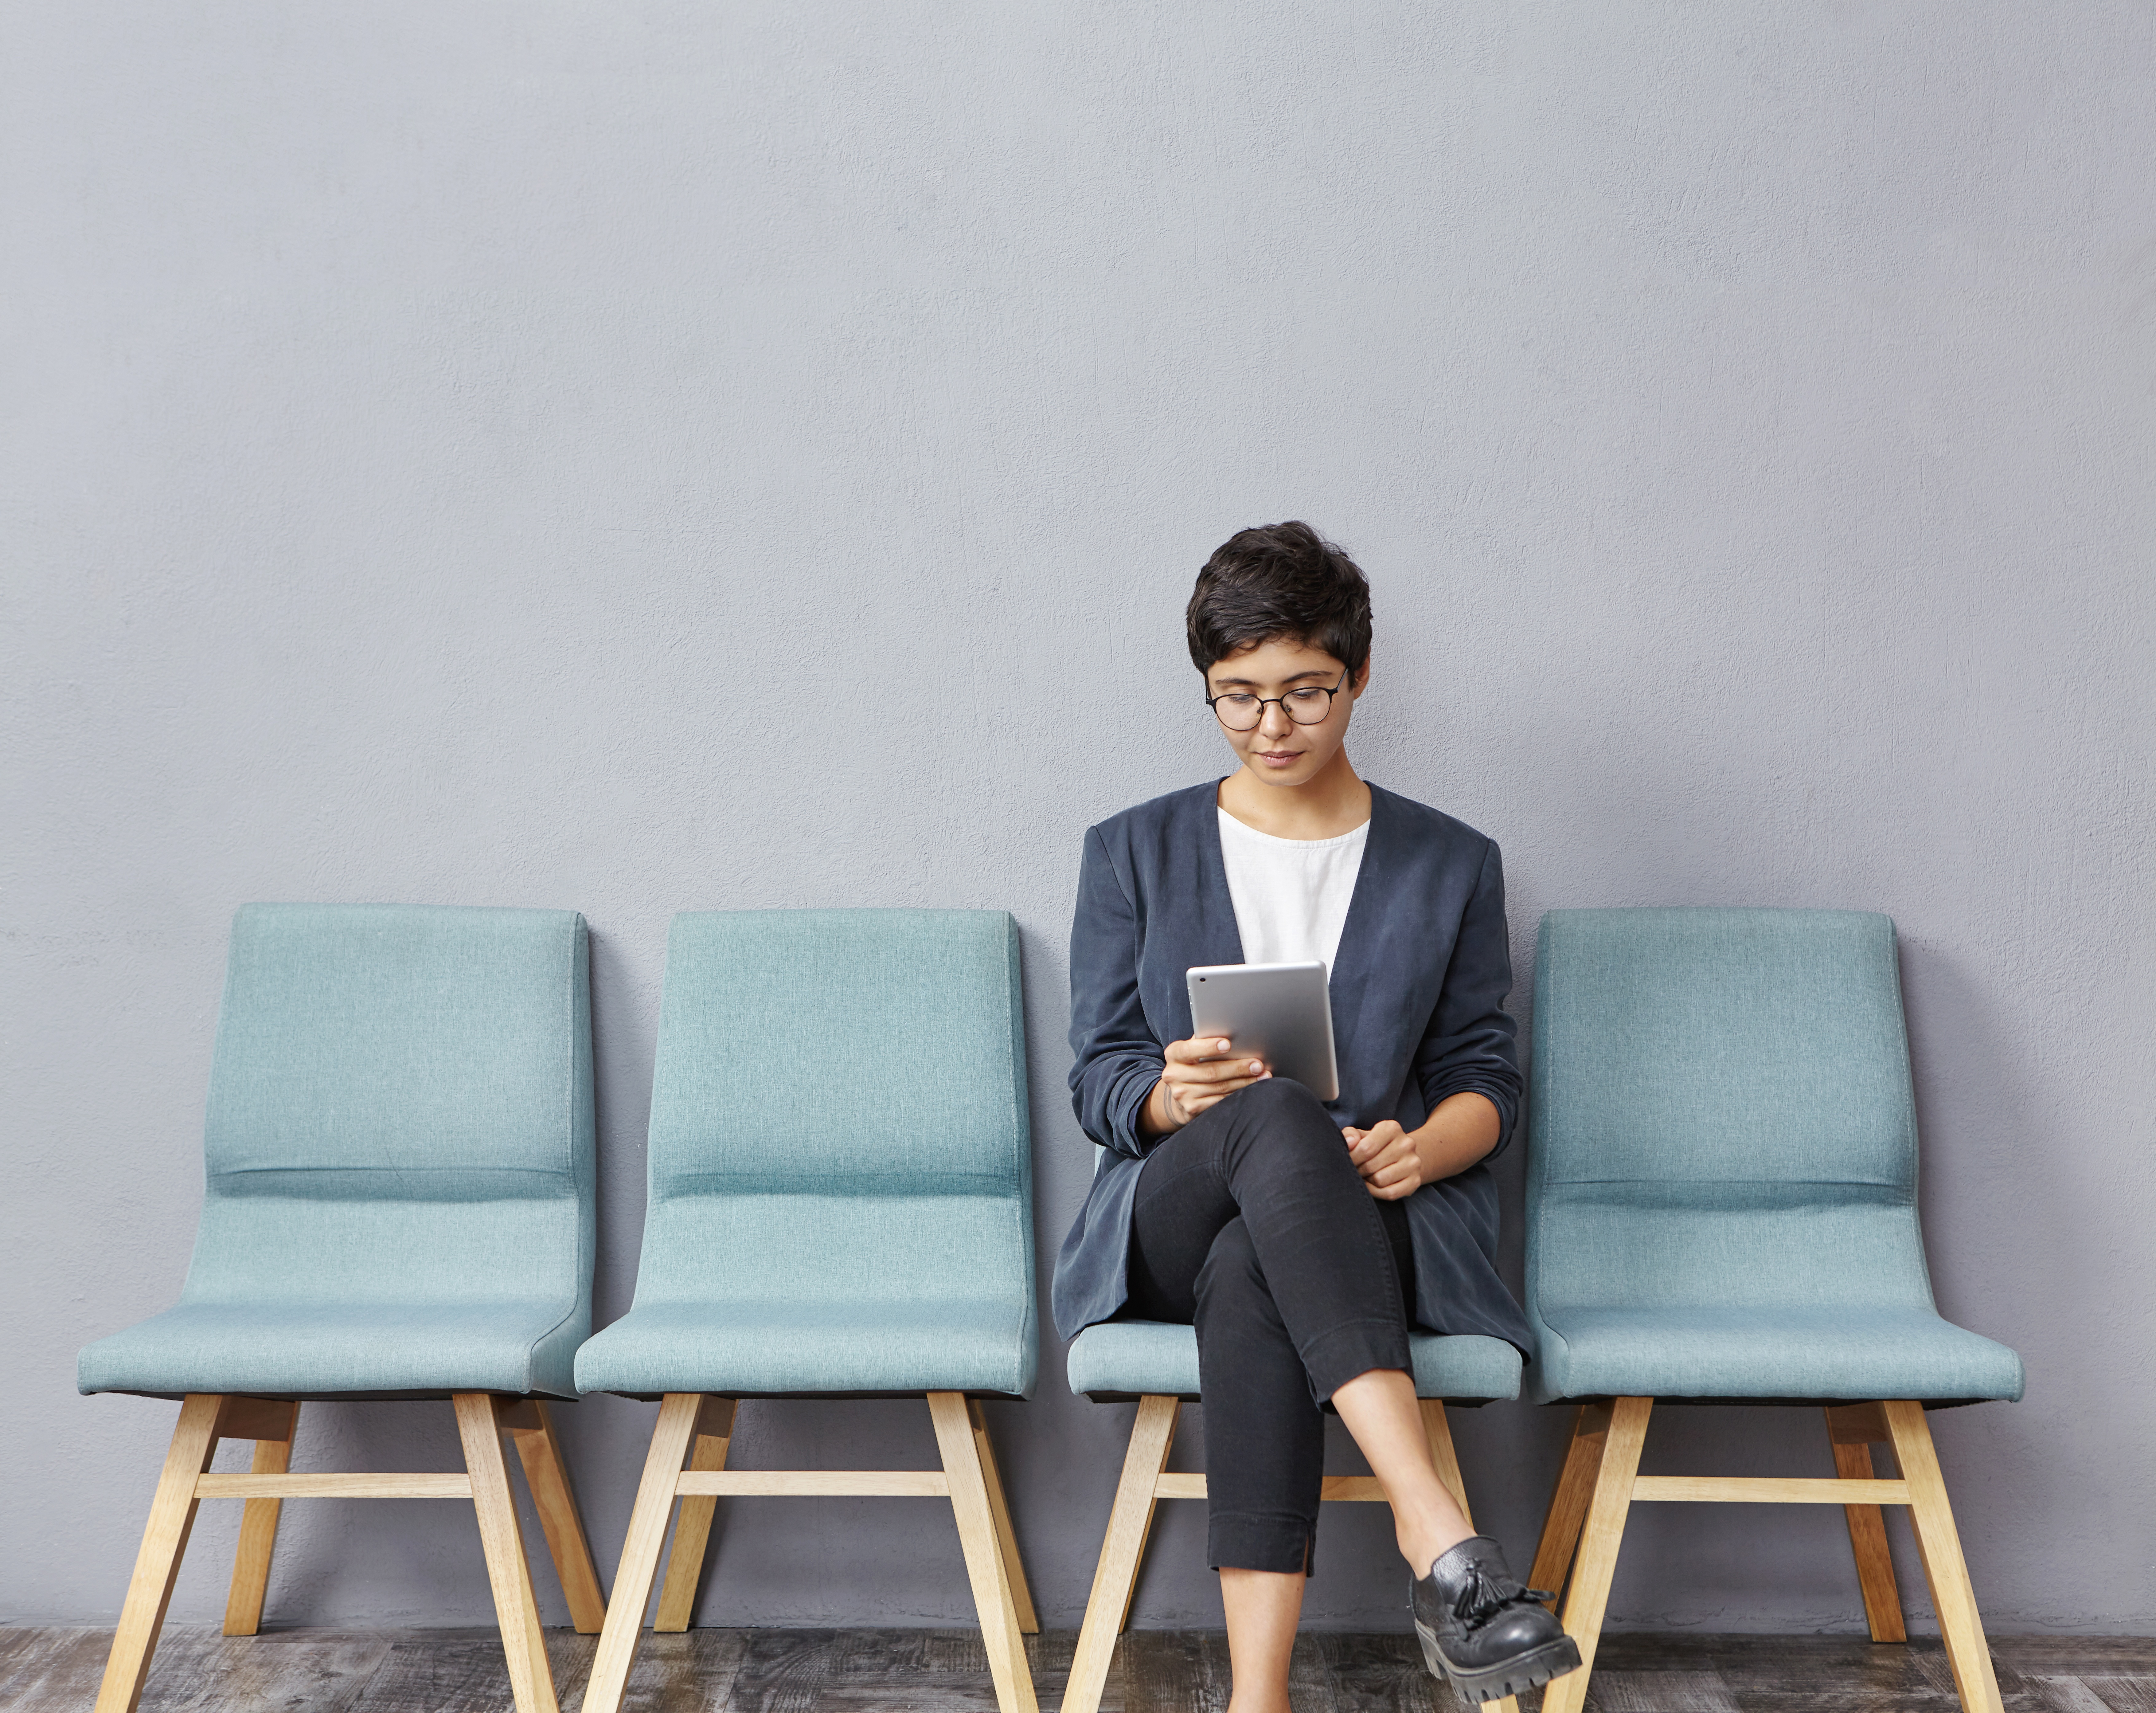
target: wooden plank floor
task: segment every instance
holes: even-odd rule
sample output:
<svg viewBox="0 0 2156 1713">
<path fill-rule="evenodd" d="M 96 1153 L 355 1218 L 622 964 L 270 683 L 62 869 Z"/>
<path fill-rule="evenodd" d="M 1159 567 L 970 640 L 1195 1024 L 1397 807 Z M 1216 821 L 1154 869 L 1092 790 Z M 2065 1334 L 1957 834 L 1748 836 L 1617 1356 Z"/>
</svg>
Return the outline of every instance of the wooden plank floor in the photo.
<svg viewBox="0 0 2156 1713">
<path fill-rule="evenodd" d="M 624 1707 L 638 1713 L 993 1713 L 994 1700 L 977 1634 L 936 1630 L 711 1629 L 644 1638 Z M 211 1627 L 172 1626 L 160 1647 L 141 1708 L 151 1713 L 508 1713 L 509 1692 L 500 1642 L 492 1630 L 272 1631 L 254 1638 L 226 1638 Z M 1957 1705 L 1946 1662 L 1935 1641 L 1877 1648 L 1861 1638 L 1610 1634 L 1601 1644 L 1589 1708 L 1609 1713 L 1950 1713 Z M 1993 1638 L 2003 1696 L 2010 1713 L 2156 1713 L 2156 1638 L 2008 1637 Z M 1294 1699 L 1297 1713 L 1453 1713 L 1454 1700 L 1423 1674 L 1410 1636 L 1308 1633 L 1296 1645 Z M 1229 1677 L 1224 1639 L 1216 1633 L 1136 1631 L 1122 1641 L 1103 1713 L 1217 1713 L 1226 1705 Z M 94 1700 L 110 1632 L 74 1627 L 0 1627 L 0 1708 L 9 1713 L 79 1713 Z M 559 1697 L 566 1710 L 578 1707 L 595 1640 L 562 1629 L 547 1633 Z M 1057 1705 L 1075 1636 L 1056 1632 L 1028 1641 L 1042 1707 Z"/>
</svg>

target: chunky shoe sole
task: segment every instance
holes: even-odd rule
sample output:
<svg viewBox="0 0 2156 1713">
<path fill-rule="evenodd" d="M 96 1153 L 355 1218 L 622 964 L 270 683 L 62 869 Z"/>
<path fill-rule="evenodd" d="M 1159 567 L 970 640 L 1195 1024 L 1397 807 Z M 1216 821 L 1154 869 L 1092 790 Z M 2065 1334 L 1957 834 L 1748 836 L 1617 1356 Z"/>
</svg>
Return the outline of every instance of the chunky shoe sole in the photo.
<svg viewBox="0 0 2156 1713">
<path fill-rule="evenodd" d="M 1418 1622 L 1415 1628 L 1428 1670 L 1469 1700 L 1479 1704 L 1537 1687 L 1579 1668 L 1582 1662 L 1575 1641 L 1567 1634 L 1490 1667 L 1477 1670 L 1462 1670 L 1446 1662 L 1432 1633 Z"/>
</svg>

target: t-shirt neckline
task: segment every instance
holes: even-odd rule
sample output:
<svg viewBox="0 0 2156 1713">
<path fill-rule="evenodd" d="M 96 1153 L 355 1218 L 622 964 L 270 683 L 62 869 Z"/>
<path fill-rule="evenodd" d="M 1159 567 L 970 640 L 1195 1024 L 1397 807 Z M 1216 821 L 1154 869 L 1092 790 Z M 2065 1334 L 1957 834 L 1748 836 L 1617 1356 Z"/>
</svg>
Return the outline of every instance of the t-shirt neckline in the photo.
<svg viewBox="0 0 2156 1713">
<path fill-rule="evenodd" d="M 1297 851 L 1317 851 L 1337 848 L 1366 838 L 1370 826 L 1369 818 L 1345 833 L 1322 840 L 1297 840 L 1266 833 L 1240 821 L 1223 806 L 1214 805 L 1224 831 L 1231 829 L 1236 833 L 1269 846 L 1281 846 Z"/>
</svg>

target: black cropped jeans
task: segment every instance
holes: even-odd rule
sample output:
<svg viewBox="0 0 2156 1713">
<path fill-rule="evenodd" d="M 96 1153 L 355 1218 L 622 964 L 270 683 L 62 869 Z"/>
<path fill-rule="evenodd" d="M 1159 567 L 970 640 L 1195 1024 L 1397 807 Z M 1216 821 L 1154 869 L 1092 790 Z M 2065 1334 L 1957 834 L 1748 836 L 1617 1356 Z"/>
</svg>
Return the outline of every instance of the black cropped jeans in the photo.
<svg viewBox="0 0 2156 1713">
<path fill-rule="evenodd" d="M 1141 1170 L 1134 1199 L 1126 1316 L 1194 1325 L 1198 1340 L 1209 1503 L 1209 1558 L 1214 1567 L 1306 1573 L 1312 1566 L 1323 1463 L 1322 1405 L 1339 1386 L 1371 1369 L 1409 1369 L 1408 1325 L 1414 1299 L 1412 1253 L 1404 1204 L 1373 1198 L 1353 1165 L 1339 1128 L 1314 1095 L 1296 1082 L 1268 1078 L 1229 1096 L 1160 1142 Z"/>
</svg>

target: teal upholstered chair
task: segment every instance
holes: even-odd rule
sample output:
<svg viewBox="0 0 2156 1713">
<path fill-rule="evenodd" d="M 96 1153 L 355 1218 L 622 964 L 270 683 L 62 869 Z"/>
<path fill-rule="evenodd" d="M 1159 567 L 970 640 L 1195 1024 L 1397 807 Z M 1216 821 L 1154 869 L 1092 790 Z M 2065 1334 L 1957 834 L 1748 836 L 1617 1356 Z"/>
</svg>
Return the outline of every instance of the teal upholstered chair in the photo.
<svg viewBox="0 0 2156 1713">
<path fill-rule="evenodd" d="M 1199 1355 L 1194 1330 L 1188 1325 L 1115 1320 L 1088 1327 L 1071 1343 L 1066 1361 L 1071 1391 L 1100 1402 L 1137 1400 L 1138 1407 L 1062 1705 L 1062 1713 L 1096 1713 L 1104 1690 L 1117 1636 L 1126 1627 L 1156 1505 L 1161 1499 L 1204 1499 L 1207 1491 L 1205 1476 L 1165 1472 L 1182 1403 L 1199 1399 Z M 1445 1413 L 1446 1402 L 1474 1405 L 1518 1396 L 1522 1364 L 1518 1350 L 1495 1337 L 1413 1335 L 1409 1351 L 1424 1425 L 1436 1469 L 1464 1512 L 1471 1515 Z M 1326 1477 L 1322 1491 L 1327 1500 L 1383 1500 L 1383 1495 L 1372 1476 Z M 1500 1713 L 1512 1713 L 1509 1696 L 1498 1705 Z"/>
<path fill-rule="evenodd" d="M 1527 1310 L 1539 1341 L 1530 1396 L 1583 1403 L 1530 1580 L 1552 1588 L 1571 1569 L 1563 1618 L 1590 1669 L 1629 1504 L 1643 1500 L 1844 1504 L 1872 1637 L 1900 1641 L 1903 1625 L 1879 1505 L 1908 1505 L 1958 1690 L 1970 1713 L 1999 1708 L 1999 1693 L 1925 1417 L 1925 1408 L 2020 1397 L 2024 1372 L 2015 1352 L 1942 1319 L 1931 1294 L 1917 1209 L 1917 1137 L 1893 925 L 1876 913 L 1770 909 L 1624 909 L 1554 912 L 1543 918 L 1536 976 L 1527 1204 Z M 1635 1474 L 1653 1400 L 1805 1403 L 1825 1407 L 1835 1479 L 1652 1478 Z M 1545 1713 L 1578 1713 L 1589 1678 L 1586 1669 L 1551 1684 Z M 1873 1479 L 1870 1446 L 1891 1443 L 1900 1476 Z"/>
<path fill-rule="evenodd" d="M 1037 1629 L 978 1400 L 1029 1396 L 1036 1365 L 1029 1138 L 1017 930 L 1001 911 L 837 910 L 696 913 L 676 917 L 670 939 L 649 1130 L 648 1205 L 634 1307 L 579 1351 L 579 1388 L 663 1399 L 583 1708 L 612 1713 L 622 1699 L 672 1507 L 681 1505 L 656 1623 L 662 1630 L 688 1627 L 717 1495 L 947 1495 L 955 1515 L 1000 1706 L 1013 1713 L 1035 1705 L 1019 1632 Z M 942 1453 L 942 1470 L 739 1471 L 724 1468 L 737 1399 L 926 1396 Z"/>
<path fill-rule="evenodd" d="M 234 923 L 206 1114 L 206 1196 L 192 1260 L 177 1306 L 81 1351 L 79 1388 L 183 1399 L 98 1700 L 98 1713 L 128 1713 L 138 1699 L 198 1500 L 246 1500 L 225 1631 L 252 1635 L 259 1625 L 281 1500 L 305 1496 L 464 1498 L 474 1502 L 519 1713 L 551 1713 L 556 1705 L 501 1448 L 505 1433 L 516 1443 L 577 1628 L 598 1630 L 605 1607 L 543 1398 L 573 1397 L 572 1354 L 588 1330 L 594 1227 L 593 1099 L 585 923 L 573 912 L 516 909 L 259 903 L 241 908 Z M 468 1468 L 462 1474 L 287 1474 L 300 1399 L 452 1399 Z M 220 1438 L 255 1442 L 249 1474 L 206 1474 Z"/>
</svg>

